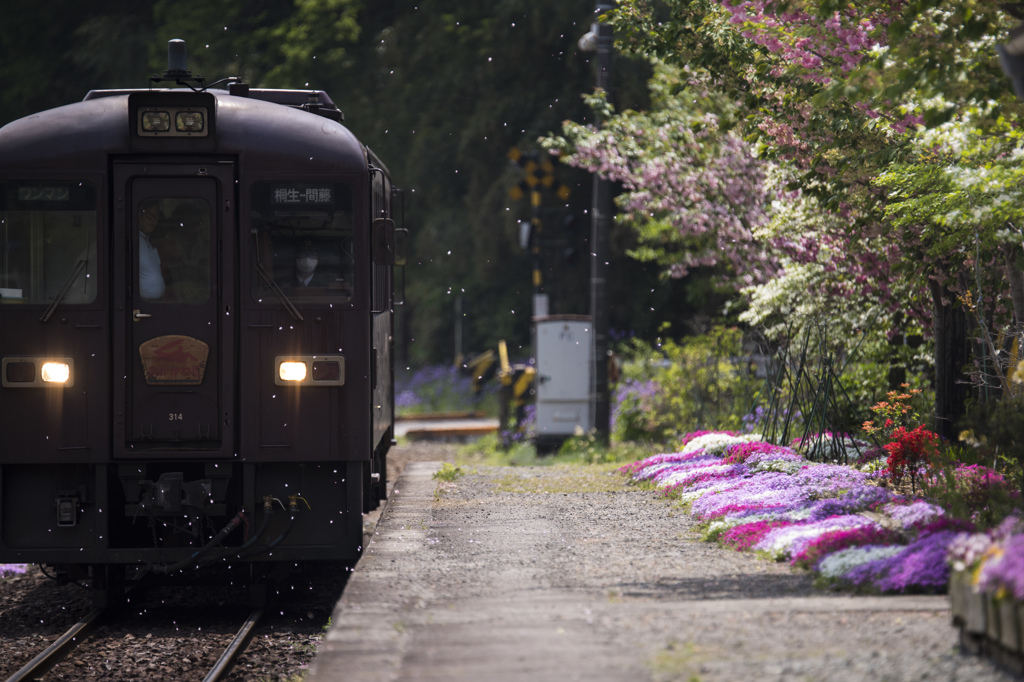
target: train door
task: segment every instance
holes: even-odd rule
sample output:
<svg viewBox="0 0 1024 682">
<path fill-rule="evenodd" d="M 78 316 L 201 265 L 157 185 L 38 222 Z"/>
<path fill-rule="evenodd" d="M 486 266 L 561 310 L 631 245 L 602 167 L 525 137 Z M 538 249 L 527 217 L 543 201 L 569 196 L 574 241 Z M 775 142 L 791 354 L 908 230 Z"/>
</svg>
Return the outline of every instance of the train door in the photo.
<svg viewBox="0 0 1024 682">
<path fill-rule="evenodd" d="M 233 232 L 233 168 L 227 163 L 210 168 L 119 165 L 114 172 L 119 195 L 115 232 L 127 261 L 115 277 L 116 295 L 123 299 L 115 305 L 124 333 L 117 335 L 122 348 L 115 348 L 115 364 L 123 365 L 114 375 L 123 378 L 115 397 L 117 415 L 115 437 L 124 448 L 116 448 L 122 456 L 138 456 L 152 453 L 164 456 L 230 456 L 233 451 L 233 295 L 233 240 L 221 240 L 221 234 Z"/>
</svg>

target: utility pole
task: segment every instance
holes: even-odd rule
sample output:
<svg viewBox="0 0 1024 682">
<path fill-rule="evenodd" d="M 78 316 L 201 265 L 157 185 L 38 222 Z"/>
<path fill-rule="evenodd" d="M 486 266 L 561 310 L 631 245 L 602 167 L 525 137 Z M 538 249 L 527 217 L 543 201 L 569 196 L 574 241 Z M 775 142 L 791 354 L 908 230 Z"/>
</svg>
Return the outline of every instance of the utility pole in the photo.
<svg viewBox="0 0 1024 682">
<path fill-rule="evenodd" d="M 591 242 L 591 313 L 593 332 L 592 408 L 593 424 L 598 439 L 605 443 L 609 442 L 610 424 L 610 404 L 608 380 L 608 306 L 606 293 L 612 217 L 611 183 L 595 173 L 593 177 L 592 229 Z M 580 39 L 579 46 L 583 51 L 597 51 L 596 87 L 610 97 L 613 49 L 612 26 L 597 21 L 601 15 L 613 8 L 609 0 L 596 0 L 595 21 L 590 32 Z"/>
</svg>

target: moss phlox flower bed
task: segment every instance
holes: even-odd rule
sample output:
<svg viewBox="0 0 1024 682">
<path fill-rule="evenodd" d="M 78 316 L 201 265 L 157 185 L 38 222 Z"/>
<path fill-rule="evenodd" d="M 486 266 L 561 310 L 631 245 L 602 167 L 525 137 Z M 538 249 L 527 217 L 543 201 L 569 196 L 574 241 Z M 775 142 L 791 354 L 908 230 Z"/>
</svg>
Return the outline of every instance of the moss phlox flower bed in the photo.
<svg viewBox="0 0 1024 682">
<path fill-rule="evenodd" d="M 879 476 L 851 466 L 813 463 L 804 459 L 795 449 L 762 442 L 759 436 L 717 432 L 700 432 L 684 437 L 680 452 L 656 455 L 620 469 L 631 481 L 647 483 L 682 501 L 691 515 L 705 524 L 705 538 L 736 550 L 752 551 L 814 571 L 824 582 L 886 593 L 943 592 L 950 576 L 949 547 L 971 535 L 972 524 L 950 518 L 942 507 L 925 500 L 901 496 L 879 485 Z M 1015 583 L 998 574 L 993 562 L 989 580 L 1003 580 L 1007 588 L 1024 592 L 1024 577 Z M 1024 572 L 1024 539 L 1014 557 Z"/>
</svg>

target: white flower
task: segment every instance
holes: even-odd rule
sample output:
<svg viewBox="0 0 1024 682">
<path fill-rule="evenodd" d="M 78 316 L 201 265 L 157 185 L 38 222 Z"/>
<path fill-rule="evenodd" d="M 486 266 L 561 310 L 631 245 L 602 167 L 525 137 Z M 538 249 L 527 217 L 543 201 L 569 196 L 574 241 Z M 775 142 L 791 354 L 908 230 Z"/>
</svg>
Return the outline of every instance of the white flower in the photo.
<svg viewBox="0 0 1024 682">
<path fill-rule="evenodd" d="M 871 545 L 867 546 L 848 548 L 828 555 L 819 563 L 818 570 L 821 576 L 830 579 L 840 578 L 856 567 L 874 560 L 888 558 L 904 550 L 905 546 L 876 546 Z"/>
<path fill-rule="evenodd" d="M 748 434 L 737 436 L 733 436 L 723 433 L 708 433 L 693 439 L 681 450 L 684 455 L 695 451 L 702 448 L 706 454 L 714 454 L 719 455 L 730 445 L 747 442 L 762 441 L 762 436 L 758 434 Z"/>
</svg>

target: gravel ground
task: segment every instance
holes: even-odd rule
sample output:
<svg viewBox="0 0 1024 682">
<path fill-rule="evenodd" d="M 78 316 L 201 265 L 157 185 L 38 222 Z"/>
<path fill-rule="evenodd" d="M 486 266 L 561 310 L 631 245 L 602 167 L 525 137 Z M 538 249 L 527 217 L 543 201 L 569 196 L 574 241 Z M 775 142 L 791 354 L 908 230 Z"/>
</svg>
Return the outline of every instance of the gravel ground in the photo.
<svg viewBox="0 0 1024 682">
<path fill-rule="evenodd" d="M 489 680 L 550 679 L 625 680 L 945 680 L 997 681 L 1013 679 L 985 660 L 959 654 L 943 596 L 864 597 L 822 592 L 813 587 L 808 573 L 699 541 L 695 522 L 655 493 L 626 486 L 621 476 L 594 468 L 468 468 L 470 473 L 430 495 L 417 491 L 422 501 L 384 516 L 358 582 L 345 594 L 315 666 L 314 680 L 338 680 L 342 665 L 354 664 L 358 679 Z M 358 652 L 370 653 L 362 662 L 351 661 Z"/>
<path fill-rule="evenodd" d="M 411 573 L 390 578 L 397 600 L 416 593 L 420 606 L 405 615 L 400 633 L 391 622 L 385 628 L 404 640 L 404 665 L 421 665 L 392 679 L 430 678 L 430 657 L 415 657 L 416 642 L 440 647 L 444 618 L 456 618 L 458 603 L 477 611 L 523 597 L 543 597 L 542 621 L 560 624 L 556 630 L 512 634 L 540 657 L 556 641 L 561 652 L 579 657 L 574 668 L 598 679 L 701 680 L 1010 680 L 985 660 L 959 655 L 946 610 L 873 606 L 870 598 L 829 595 L 814 589 L 805 573 L 698 541 L 691 519 L 652 493 L 625 486 L 619 476 L 593 469 L 463 467 L 472 473 L 442 487 L 428 510 L 423 550 L 414 553 Z M 228 592 L 177 591 L 147 596 L 130 619 L 106 627 L 47 679 L 180 681 L 202 678 L 247 612 Z M 298 680 L 314 655 L 343 584 L 344 567 L 328 567 L 326 573 L 300 575 L 287 589 L 290 595 L 262 627 L 230 679 L 259 681 Z M 0 677 L 8 677 L 91 608 L 85 591 L 74 585 L 58 586 L 33 569 L 27 575 L 0 579 Z M 388 458 L 391 482 L 409 461 L 454 461 L 455 445 L 420 443 L 395 448 Z M 468 642 L 485 635 L 487 629 L 472 625 L 462 633 Z M 436 668 L 439 679 L 458 680 L 447 668 Z M 513 667 L 511 679 L 553 679 L 544 675 L 517 676 Z M 555 638 L 577 636 L 575 648 Z"/>
</svg>

